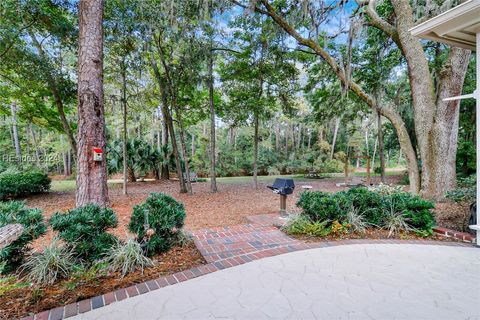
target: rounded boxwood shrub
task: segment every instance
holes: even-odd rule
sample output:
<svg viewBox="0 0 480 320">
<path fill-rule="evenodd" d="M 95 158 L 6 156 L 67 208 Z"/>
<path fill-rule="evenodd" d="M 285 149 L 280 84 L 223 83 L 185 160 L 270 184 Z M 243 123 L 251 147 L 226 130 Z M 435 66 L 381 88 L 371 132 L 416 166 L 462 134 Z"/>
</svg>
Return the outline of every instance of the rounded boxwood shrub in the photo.
<svg viewBox="0 0 480 320">
<path fill-rule="evenodd" d="M 166 251 L 173 245 L 178 235 L 179 229 L 183 227 L 186 214 L 183 204 L 176 201 L 173 197 L 160 193 L 151 193 L 144 203 L 134 207 L 133 212 L 129 226 L 129 230 L 137 235 L 137 241 L 144 243 L 148 255 Z"/>
<path fill-rule="evenodd" d="M 117 240 L 115 236 L 106 232 L 107 229 L 117 227 L 118 221 L 115 212 L 109 208 L 103 208 L 95 204 L 87 204 L 87 205 L 70 210 L 66 213 L 58 212 L 53 215 L 49 222 L 53 229 L 59 233 L 59 237 L 64 240 L 66 244 L 70 246 L 77 257 L 86 261 L 91 262 L 99 259 L 115 244 Z"/>
<path fill-rule="evenodd" d="M 38 171 L 29 171 L 21 172 L 14 170 L 6 170 L 0 174 L 0 199 L 5 199 L 19 197 L 37 193 L 46 192 L 50 189 L 51 180 L 45 173 Z"/>
<path fill-rule="evenodd" d="M 42 211 L 36 208 L 29 208 L 25 206 L 25 202 L 21 201 L 11 201 L 7 202 L 0 202 L 0 227 L 15 223 L 23 225 L 24 230 L 20 237 L 9 245 L 0 251 L 0 264 L 5 264 L 0 272 L 5 273 L 13 271 L 22 263 L 25 253 L 29 251 L 29 245 L 32 241 L 45 233 L 47 229 L 46 224 L 44 223 Z"/>
</svg>

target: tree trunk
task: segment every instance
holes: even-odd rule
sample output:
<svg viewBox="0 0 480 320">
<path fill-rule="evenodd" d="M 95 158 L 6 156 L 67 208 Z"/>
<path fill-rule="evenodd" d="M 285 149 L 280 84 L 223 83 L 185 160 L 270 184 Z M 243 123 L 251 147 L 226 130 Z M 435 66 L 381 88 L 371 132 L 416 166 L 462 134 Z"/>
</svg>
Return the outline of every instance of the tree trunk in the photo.
<svg viewBox="0 0 480 320">
<path fill-rule="evenodd" d="M 258 113 L 256 110 L 254 113 L 254 151 L 253 172 L 253 176 L 254 188 L 258 190 L 258 185 L 257 176 L 258 170 L 257 166 L 258 158 L 258 150 L 259 130 L 259 118 Z"/>
<path fill-rule="evenodd" d="M 339 127 L 340 123 L 340 118 L 337 117 L 335 120 L 335 124 L 334 129 L 332 143 L 330 154 L 330 160 L 332 160 L 335 152 L 335 148 L 337 137 Z"/>
<path fill-rule="evenodd" d="M 456 48 L 451 48 L 447 59 L 440 73 L 440 82 L 437 92 L 430 73 L 429 64 L 419 39 L 414 37 L 409 31 L 414 25 L 413 10 L 408 0 L 391 0 L 397 20 L 398 43 L 407 62 L 413 104 L 416 134 L 422 166 L 422 195 L 439 200 L 444 198 L 445 192 L 454 188 L 456 184 L 456 157 L 458 133 L 459 111 L 459 101 L 444 102 L 443 98 L 461 94 L 470 55 L 469 51 Z"/>
<path fill-rule="evenodd" d="M 134 168 L 130 166 L 128 166 L 127 169 L 126 177 L 128 178 L 128 181 L 132 182 L 136 182 L 137 180 L 135 174 Z"/>
<path fill-rule="evenodd" d="M 162 108 L 161 106 L 162 114 L 162 154 L 163 160 L 162 158 L 161 173 L 161 179 L 164 180 L 168 180 L 170 179 L 169 170 L 169 166 L 168 161 L 170 157 L 170 156 L 168 152 L 168 129 L 167 120 L 166 120 L 168 116 L 168 109 L 162 102 Z"/>
<path fill-rule="evenodd" d="M 196 152 L 195 143 L 195 134 L 193 131 L 191 134 L 191 155 L 192 159 L 194 157 Z"/>
<path fill-rule="evenodd" d="M 384 149 L 383 138 L 382 125 L 381 116 L 379 112 L 377 112 L 377 116 L 378 144 L 378 149 L 380 165 L 380 172 L 381 182 L 385 184 L 385 168 Z"/>
<path fill-rule="evenodd" d="M 210 118 L 210 183 L 211 181 L 210 188 L 211 192 L 213 193 L 217 192 L 216 173 L 216 154 L 215 150 L 216 146 L 216 135 L 215 116 L 214 93 L 214 89 L 213 66 L 213 54 L 211 50 L 209 58 L 208 70 L 209 74 L 209 96 Z"/>
<path fill-rule="evenodd" d="M 280 127 L 279 120 L 277 120 L 275 124 L 275 149 L 278 153 L 280 149 L 281 136 L 280 138 Z"/>
<path fill-rule="evenodd" d="M 172 89 L 165 80 L 163 76 L 161 75 L 156 63 L 155 59 L 151 55 L 151 63 L 158 82 L 159 84 L 159 88 L 162 100 L 162 113 L 165 109 L 166 120 L 172 144 L 172 149 L 174 154 L 176 165 L 176 169 L 179 181 L 180 187 L 180 193 L 187 193 L 187 188 L 183 174 L 181 165 L 180 156 L 177 143 L 173 124 L 173 120 L 171 114 L 169 109 L 168 111 L 168 102 L 167 93 L 165 92 L 165 88 L 169 87 L 170 97 L 173 98 L 173 93 Z M 165 71 L 166 77 L 168 78 L 167 70 L 168 70 L 160 43 L 160 38 L 158 38 L 157 48 Z M 173 105 L 173 99 L 172 102 Z"/>
<path fill-rule="evenodd" d="M 185 133 L 180 109 L 176 103 L 175 98 L 173 100 L 173 104 L 175 109 L 177 120 L 179 124 L 181 149 L 182 155 L 184 161 L 185 169 L 185 179 L 187 191 L 188 194 L 193 194 L 190 176 L 189 160 L 186 149 L 185 137 Z"/>
<path fill-rule="evenodd" d="M 76 204 L 77 208 L 92 202 L 104 207 L 109 205 L 105 153 L 101 161 L 94 161 L 92 148 L 96 147 L 101 148 L 104 152 L 106 147 L 105 134 L 104 101 L 103 86 L 103 0 L 79 0 L 79 32 L 78 77 L 78 147 Z"/>
<path fill-rule="evenodd" d="M 31 123 L 29 123 L 29 127 L 32 138 L 35 151 L 36 163 L 37 167 L 40 167 L 40 155 L 38 147 L 37 139 L 36 138 L 34 129 Z"/>
<path fill-rule="evenodd" d="M 121 94 L 122 94 L 121 100 L 122 106 L 123 124 L 122 122 L 123 130 L 122 148 L 123 158 L 123 185 L 122 191 L 123 195 L 127 195 L 128 192 L 127 187 L 128 155 L 127 152 L 127 91 L 126 72 L 126 68 L 125 59 L 123 59 L 121 63 L 121 68 L 122 90 Z M 133 173 L 133 179 L 134 180 L 130 179 L 131 183 L 135 181 L 135 177 Z"/>
<path fill-rule="evenodd" d="M 11 116 L 12 122 L 13 138 L 13 142 L 18 163 L 22 161 L 21 154 L 21 149 L 18 130 L 16 113 L 17 109 L 17 105 L 14 101 L 10 106 Z"/>
</svg>

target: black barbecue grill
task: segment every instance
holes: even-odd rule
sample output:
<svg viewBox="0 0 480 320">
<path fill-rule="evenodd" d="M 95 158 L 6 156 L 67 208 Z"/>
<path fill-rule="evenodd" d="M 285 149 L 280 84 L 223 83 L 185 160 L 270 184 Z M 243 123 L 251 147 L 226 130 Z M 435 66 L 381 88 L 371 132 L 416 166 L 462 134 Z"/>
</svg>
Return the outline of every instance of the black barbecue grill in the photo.
<svg viewBox="0 0 480 320">
<path fill-rule="evenodd" d="M 273 193 L 281 195 L 280 196 L 280 214 L 284 215 L 285 213 L 286 215 L 286 200 L 288 195 L 292 194 L 295 188 L 295 185 L 293 179 L 290 179 L 276 178 L 273 184 L 274 185 L 268 185 L 267 187 L 272 190 L 273 190 Z"/>
</svg>

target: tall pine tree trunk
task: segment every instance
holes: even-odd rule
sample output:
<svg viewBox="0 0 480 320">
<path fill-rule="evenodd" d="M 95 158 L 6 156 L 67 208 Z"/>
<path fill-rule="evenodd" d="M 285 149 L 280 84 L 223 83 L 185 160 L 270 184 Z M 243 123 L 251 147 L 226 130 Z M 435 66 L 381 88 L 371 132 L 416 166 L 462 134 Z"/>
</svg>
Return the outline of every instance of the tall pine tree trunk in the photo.
<svg viewBox="0 0 480 320">
<path fill-rule="evenodd" d="M 130 182 L 135 182 L 135 176 L 131 174 L 127 178 L 128 172 L 128 165 L 127 142 L 127 97 L 126 93 L 127 89 L 126 78 L 126 68 L 125 59 L 123 59 L 121 63 L 122 93 L 121 91 L 122 97 L 121 96 L 123 123 L 122 122 L 123 131 L 122 147 L 123 161 L 123 185 L 122 191 L 123 195 L 127 195 L 128 192 L 127 187 L 127 179 L 130 178 Z"/>
<path fill-rule="evenodd" d="M 254 188 L 257 189 L 258 187 L 258 183 L 257 179 L 258 169 L 257 165 L 258 159 L 258 152 L 259 132 L 259 120 L 258 111 L 255 111 L 254 114 L 254 151 L 253 172 L 253 176 Z"/>
<path fill-rule="evenodd" d="M 385 184 L 385 167 L 384 148 L 383 137 L 381 116 L 379 112 L 377 112 L 377 116 L 378 144 L 378 149 L 380 166 L 380 170 L 381 182 Z"/>
<path fill-rule="evenodd" d="M 335 120 L 335 124 L 334 129 L 332 142 L 330 154 L 330 160 L 332 160 L 335 152 L 335 148 L 337 137 L 339 127 L 340 123 L 340 119 L 338 116 Z"/>
<path fill-rule="evenodd" d="M 105 152 L 106 143 L 105 138 L 104 100 L 103 87 L 103 0 L 79 0 L 79 39 L 78 62 L 78 145 L 76 207 L 92 203 L 105 207 L 109 204 L 105 153 L 101 161 L 93 161 L 93 147 L 101 148 Z"/>
<path fill-rule="evenodd" d="M 216 133 L 215 120 L 214 90 L 213 67 L 213 54 L 211 50 L 209 58 L 208 70 L 209 74 L 209 96 L 210 118 L 210 183 L 210 189 L 213 193 L 217 192 L 216 173 L 216 154 L 215 150 L 216 146 L 216 138 L 215 131 Z"/>
<path fill-rule="evenodd" d="M 17 106 L 15 102 L 14 102 L 10 104 L 11 117 L 12 121 L 13 141 L 14 146 L 17 159 L 18 162 L 21 162 L 22 158 L 21 157 L 21 148 L 20 144 L 18 128 L 16 112 L 17 110 Z"/>
</svg>

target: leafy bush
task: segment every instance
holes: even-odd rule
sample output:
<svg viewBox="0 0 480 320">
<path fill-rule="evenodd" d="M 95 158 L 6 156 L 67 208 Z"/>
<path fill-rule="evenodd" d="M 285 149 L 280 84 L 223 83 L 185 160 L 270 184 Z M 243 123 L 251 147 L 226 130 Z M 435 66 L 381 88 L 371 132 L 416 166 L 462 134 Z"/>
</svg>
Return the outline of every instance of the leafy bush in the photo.
<svg viewBox="0 0 480 320">
<path fill-rule="evenodd" d="M 331 232 L 326 226 L 329 222 L 328 220 L 321 222 L 312 222 L 309 218 L 304 215 L 298 214 L 291 216 L 287 222 L 282 228 L 287 234 L 298 234 L 310 236 L 315 236 L 322 237 L 327 235 Z"/>
<path fill-rule="evenodd" d="M 58 239 L 54 239 L 51 244 L 45 247 L 42 253 L 31 255 L 22 267 L 28 272 L 27 278 L 31 281 L 40 284 L 52 284 L 59 279 L 68 277 L 72 270 L 75 260 L 72 251 L 64 245 L 60 245 Z"/>
<path fill-rule="evenodd" d="M 168 250 L 175 242 L 179 229 L 183 227 L 185 216 L 185 210 L 183 205 L 170 196 L 160 193 L 151 193 L 145 202 L 134 207 L 133 213 L 129 225 L 129 230 L 137 235 L 137 241 L 145 243 L 145 247 L 147 251 L 148 255 Z"/>
<path fill-rule="evenodd" d="M 446 198 L 450 199 L 456 202 L 471 202 L 475 201 L 476 195 L 476 174 L 461 178 L 457 179 L 457 188 L 446 193 Z"/>
<path fill-rule="evenodd" d="M 137 270 L 141 270 L 142 274 L 145 268 L 149 266 L 153 266 L 153 263 L 148 257 L 144 256 L 142 248 L 140 244 L 135 240 L 130 238 L 124 243 L 118 242 L 106 253 L 105 260 L 109 264 L 109 269 L 115 272 L 117 271 L 121 272 L 121 276 L 122 278 L 129 273 Z"/>
<path fill-rule="evenodd" d="M 37 171 L 30 171 L 20 172 L 16 170 L 6 170 L 0 174 L 0 199 L 13 198 L 37 193 L 46 192 L 50 189 L 51 180 L 45 173 Z"/>
<path fill-rule="evenodd" d="M 333 194 L 315 191 L 307 191 L 302 193 L 297 204 L 303 210 L 303 214 L 314 222 L 318 222 L 331 221 L 330 227 L 336 219 L 341 224 L 345 223 L 350 224 L 353 229 L 357 231 L 361 231 L 369 225 L 384 227 L 391 217 L 391 212 L 401 215 L 411 229 L 415 229 L 420 233 L 424 235 L 431 234 L 435 222 L 431 210 L 434 206 L 432 202 L 424 200 L 419 197 L 409 193 L 403 192 L 390 193 L 389 191 L 384 194 L 368 190 L 367 188 L 355 188 L 347 191 L 338 192 Z"/>
<path fill-rule="evenodd" d="M 4 264 L 1 273 L 5 273 L 10 272 L 20 265 L 23 259 L 24 255 L 29 249 L 28 245 L 35 239 L 39 237 L 45 233 L 47 228 L 43 220 L 42 211 L 39 209 L 26 207 L 24 201 L 11 201 L 7 202 L 0 202 L 0 227 L 17 223 L 22 225 L 24 230 L 20 237 L 5 248 L 0 251 L 0 264 Z"/>
<path fill-rule="evenodd" d="M 403 191 L 403 187 L 401 186 L 391 186 L 386 184 L 380 183 L 380 184 L 369 187 L 368 188 L 369 191 L 372 191 L 378 193 L 382 195 L 389 195 L 402 192 Z"/>
<path fill-rule="evenodd" d="M 64 240 L 72 249 L 76 256 L 86 261 L 91 262 L 102 257 L 104 253 L 112 247 L 117 242 L 116 237 L 111 234 L 105 232 L 108 228 L 112 228 L 116 227 L 118 222 L 114 211 L 109 208 L 102 208 L 95 204 L 89 204 L 72 210 L 70 210 L 66 213 L 57 212 L 51 217 L 50 223 L 54 231 L 58 231 L 60 238 Z"/>
</svg>

